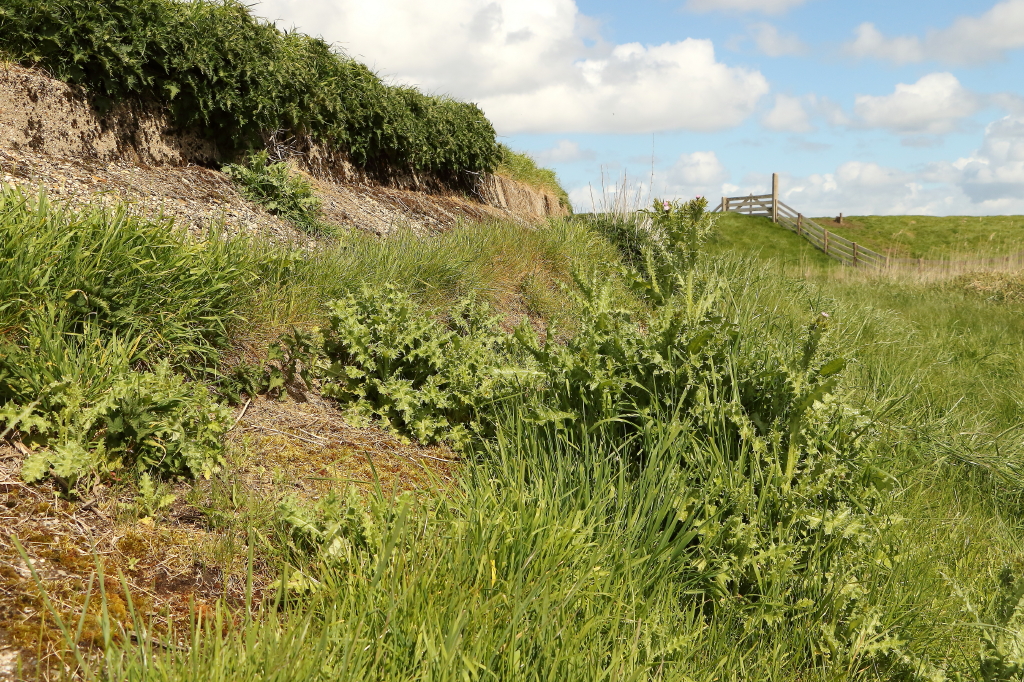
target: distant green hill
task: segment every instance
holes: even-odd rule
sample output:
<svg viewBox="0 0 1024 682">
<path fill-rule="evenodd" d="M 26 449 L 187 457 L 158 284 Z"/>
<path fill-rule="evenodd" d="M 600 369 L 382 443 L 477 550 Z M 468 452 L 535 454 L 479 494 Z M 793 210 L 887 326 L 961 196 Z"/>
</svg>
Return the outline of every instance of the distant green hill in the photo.
<svg viewBox="0 0 1024 682">
<path fill-rule="evenodd" d="M 813 218 L 816 222 L 826 229 L 881 253 L 891 252 L 893 256 L 935 258 L 1024 252 L 1024 216 L 951 217 L 917 216 L 845 216 L 841 226 L 831 218 Z M 717 233 L 709 248 L 711 252 L 755 252 L 766 258 L 773 258 L 793 264 L 801 262 L 827 264 L 834 262 L 806 241 L 784 227 L 772 224 L 768 218 L 729 213 L 720 216 Z"/>
<path fill-rule="evenodd" d="M 904 257 L 939 258 L 967 254 L 997 254 L 1024 251 L 1024 216 L 994 216 L 980 217 L 958 216 L 939 217 L 931 216 L 844 216 L 843 225 L 839 225 L 830 218 L 814 218 L 823 227 L 844 237 L 882 253 L 892 250 L 892 254 Z"/>
</svg>

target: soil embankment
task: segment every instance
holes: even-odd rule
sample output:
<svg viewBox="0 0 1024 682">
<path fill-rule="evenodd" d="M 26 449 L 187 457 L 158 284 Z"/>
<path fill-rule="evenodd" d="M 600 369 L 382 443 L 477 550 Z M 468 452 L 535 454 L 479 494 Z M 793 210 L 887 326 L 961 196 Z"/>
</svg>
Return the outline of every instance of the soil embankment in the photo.
<svg viewBox="0 0 1024 682">
<path fill-rule="evenodd" d="M 9 65 L 0 68 L 0 180 L 29 188 L 44 187 L 51 199 L 72 203 L 128 204 L 143 213 L 168 215 L 195 232 L 221 222 L 230 233 L 249 232 L 290 239 L 306 239 L 292 227 L 241 197 L 228 178 L 215 169 L 225 160 L 214 142 L 174 128 L 160 109 L 138 105 L 118 105 L 101 115 L 79 89 L 54 79 L 39 70 Z M 433 178 L 398 173 L 384 178 L 371 176 L 349 165 L 343 154 L 328 153 L 314 145 L 283 145 L 273 150 L 288 158 L 299 171 L 309 176 L 324 206 L 325 220 L 338 225 L 384 234 L 403 227 L 426 233 L 450 227 L 461 220 L 502 218 L 533 222 L 565 213 L 555 196 L 507 178 L 486 174 L 475 179 L 470 192 L 452 189 Z"/>
</svg>

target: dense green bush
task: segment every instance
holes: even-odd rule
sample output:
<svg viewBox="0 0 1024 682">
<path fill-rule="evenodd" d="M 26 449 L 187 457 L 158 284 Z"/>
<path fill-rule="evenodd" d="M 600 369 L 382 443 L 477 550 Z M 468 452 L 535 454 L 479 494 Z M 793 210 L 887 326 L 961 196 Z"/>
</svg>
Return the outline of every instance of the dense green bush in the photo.
<svg viewBox="0 0 1024 682">
<path fill-rule="evenodd" d="M 282 129 L 345 149 L 357 165 L 434 171 L 454 176 L 465 171 L 491 171 L 500 158 L 492 125 L 475 105 L 423 94 L 412 88 L 387 86 L 365 66 L 338 53 L 326 42 L 296 33 L 284 32 L 253 16 L 246 5 L 236 0 L 88 0 L 70 3 L 59 0 L 0 0 L 0 50 L 22 63 L 42 65 L 59 78 L 86 87 L 102 110 L 118 102 L 142 99 L 168 105 L 178 126 L 197 129 L 226 148 L 238 150 L 263 146 L 262 136 Z"/>
<path fill-rule="evenodd" d="M 323 353 L 330 365 L 324 373 L 323 393 L 354 409 L 379 418 L 383 424 L 426 442 L 445 441 L 457 446 L 466 445 L 471 433 L 482 429 L 477 411 L 507 392 L 507 377 L 497 372 L 503 337 L 497 333 L 496 320 L 488 315 L 487 307 L 468 298 L 455 305 L 448 325 L 430 317 L 406 295 L 388 286 L 379 292 L 365 287 L 361 292 L 330 304 L 329 328 L 324 332 Z"/>
</svg>

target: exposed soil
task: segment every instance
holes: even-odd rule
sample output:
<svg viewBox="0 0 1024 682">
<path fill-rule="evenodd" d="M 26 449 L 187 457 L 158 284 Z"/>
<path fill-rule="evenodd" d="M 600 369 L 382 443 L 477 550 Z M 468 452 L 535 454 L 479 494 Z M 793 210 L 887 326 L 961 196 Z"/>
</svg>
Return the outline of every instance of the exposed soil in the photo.
<svg viewBox="0 0 1024 682">
<path fill-rule="evenodd" d="M 204 235 L 212 226 L 222 227 L 229 234 L 245 233 L 265 236 L 284 241 L 309 242 L 309 237 L 289 224 L 244 199 L 224 174 L 199 166 L 150 166 L 72 156 L 64 157 L 0 148 L 0 179 L 6 184 L 17 186 L 29 194 L 43 188 L 50 200 L 76 208 L 125 206 L 141 216 L 167 216 L 196 235 Z"/>
<path fill-rule="evenodd" d="M 290 240 L 309 241 L 304 234 L 245 200 L 234 188 L 230 180 L 216 169 L 226 160 L 213 142 L 175 129 L 158 107 L 139 105 L 119 106 L 102 116 L 91 108 L 88 97 L 79 89 L 56 80 L 37 69 L 8 65 L 0 67 L 0 175 L 3 181 L 35 192 L 41 186 L 55 199 L 68 201 L 71 205 L 127 203 L 141 214 L 170 216 L 193 232 L 204 233 L 209 226 L 223 223 L 228 233 L 248 232 Z M 383 235 L 402 227 L 424 234 L 448 228 L 460 222 L 496 218 L 530 222 L 565 213 L 554 196 L 506 178 L 486 175 L 471 183 L 473 191 L 451 188 L 434 178 L 399 172 L 382 180 L 352 167 L 343 153 L 329 153 L 308 141 L 292 145 L 271 138 L 267 141 L 276 156 L 289 159 L 294 167 L 310 176 L 317 194 L 323 201 L 326 221 L 344 227 L 361 229 Z"/>
</svg>

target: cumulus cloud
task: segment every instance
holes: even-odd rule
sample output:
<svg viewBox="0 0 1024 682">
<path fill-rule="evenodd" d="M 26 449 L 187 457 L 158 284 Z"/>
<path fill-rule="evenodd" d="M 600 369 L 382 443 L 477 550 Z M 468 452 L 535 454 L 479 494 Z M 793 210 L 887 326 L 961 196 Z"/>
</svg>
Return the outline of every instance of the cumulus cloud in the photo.
<svg viewBox="0 0 1024 682">
<path fill-rule="evenodd" d="M 892 94 L 883 96 L 858 95 L 855 100 L 854 111 L 863 125 L 887 129 L 895 133 L 911 135 L 939 135 L 955 130 L 961 120 L 974 114 L 982 108 L 983 103 L 979 97 L 962 86 L 956 77 L 949 73 L 935 73 L 924 76 L 914 84 L 898 84 Z"/>
<path fill-rule="evenodd" d="M 924 37 L 914 36 L 885 37 L 872 23 L 861 24 L 855 31 L 855 38 L 844 46 L 846 52 L 854 57 L 879 59 L 898 64 L 915 63 L 931 60 L 960 64 L 975 64 L 1004 58 L 1007 51 L 1024 47 L 1024 0 L 1008 0 L 997 4 L 979 17 L 964 16 L 957 18 L 951 25 L 943 29 L 931 29 Z"/>
<path fill-rule="evenodd" d="M 781 33 L 774 25 L 767 23 L 758 23 L 750 26 L 748 30 L 757 50 L 768 57 L 777 57 L 791 55 L 799 55 L 805 53 L 807 49 L 806 45 L 795 35 Z"/>
<path fill-rule="evenodd" d="M 698 151 L 680 155 L 671 166 L 657 170 L 653 177 L 654 187 L 660 197 L 674 199 L 688 199 L 698 196 L 707 196 L 712 205 L 717 204 L 717 197 L 721 197 L 729 177 L 729 173 L 714 151 Z"/>
<path fill-rule="evenodd" d="M 1021 202 L 1024 198 L 1024 117 L 1008 116 L 987 125 L 983 144 L 972 157 L 959 159 L 947 168 L 935 168 L 932 172 L 951 169 L 956 172 L 956 182 L 975 203 L 998 202 Z"/>
<path fill-rule="evenodd" d="M 736 126 L 753 113 L 760 98 L 769 91 L 767 80 L 758 71 L 729 66 L 717 60 L 711 41 L 690 39 L 658 45 L 610 44 L 598 33 L 595 22 L 579 12 L 574 0 L 439 0 L 431 4 L 412 0 L 264 0 L 255 11 L 308 32 L 319 33 L 396 81 L 478 102 L 501 133 L 534 132 L 648 132 L 673 129 L 708 131 Z"/>
<path fill-rule="evenodd" d="M 582 149 L 577 142 L 569 140 L 561 140 L 553 147 L 534 154 L 535 159 L 542 165 L 569 163 L 594 159 L 596 154 L 591 150 Z"/>
<path fill-rule="evenodd" d="M 649 47 L 636 43 L 615 46 L 606 57 L 578 61 L 573 76 L 553 81 L 526 92 L 512 92 L 480 98 L 480 104 L 500 129 L 515 132 L 563 132 L 640 133 L 676 129 L 711 131 L 734 127 L 752 114 L 757 103 L 768 91 L 768 83 L 760 73 L 727 66 L 716 61 L 712 44 L 706 40 L 688 40 Z"/>
<path fill-rule="evenodd" d="M 808 0 L 687 0 L 686 8 L 699 12 L 724 11 L 733 12 L 758 12 L 768 14 L 780 14 L 805 3 Z"/>
<path fill-rule="evenodd" d="M 784 174 L 780 182 L 783 201 L 807 215 L 835 215 L 841 212 L 851 215 L 878 214 L 984 215 L 1024 213 L 1024 116 L 1011 115 L 992 122 L 987 127 L 981 145 L 971 155 L 951 161 L 936 162 L 912 171 L 893 168 L 870 162 L 852 161 L 841 164 L 832 172 L 799 177 Z M 747 179 L 729 195 L 764 192 L 770 185 L 770 176 L 756 176 Z"/>
<path fill-rule="evenodd" d="M 764 127 L 772 131 L 802 133 L 809 132 L 814 129 L 807 111 L 799 98 L 780 94 L 775 96 L 775 105 L 769 112 L 762 117 L 761 122 Z"/>
</svg>

